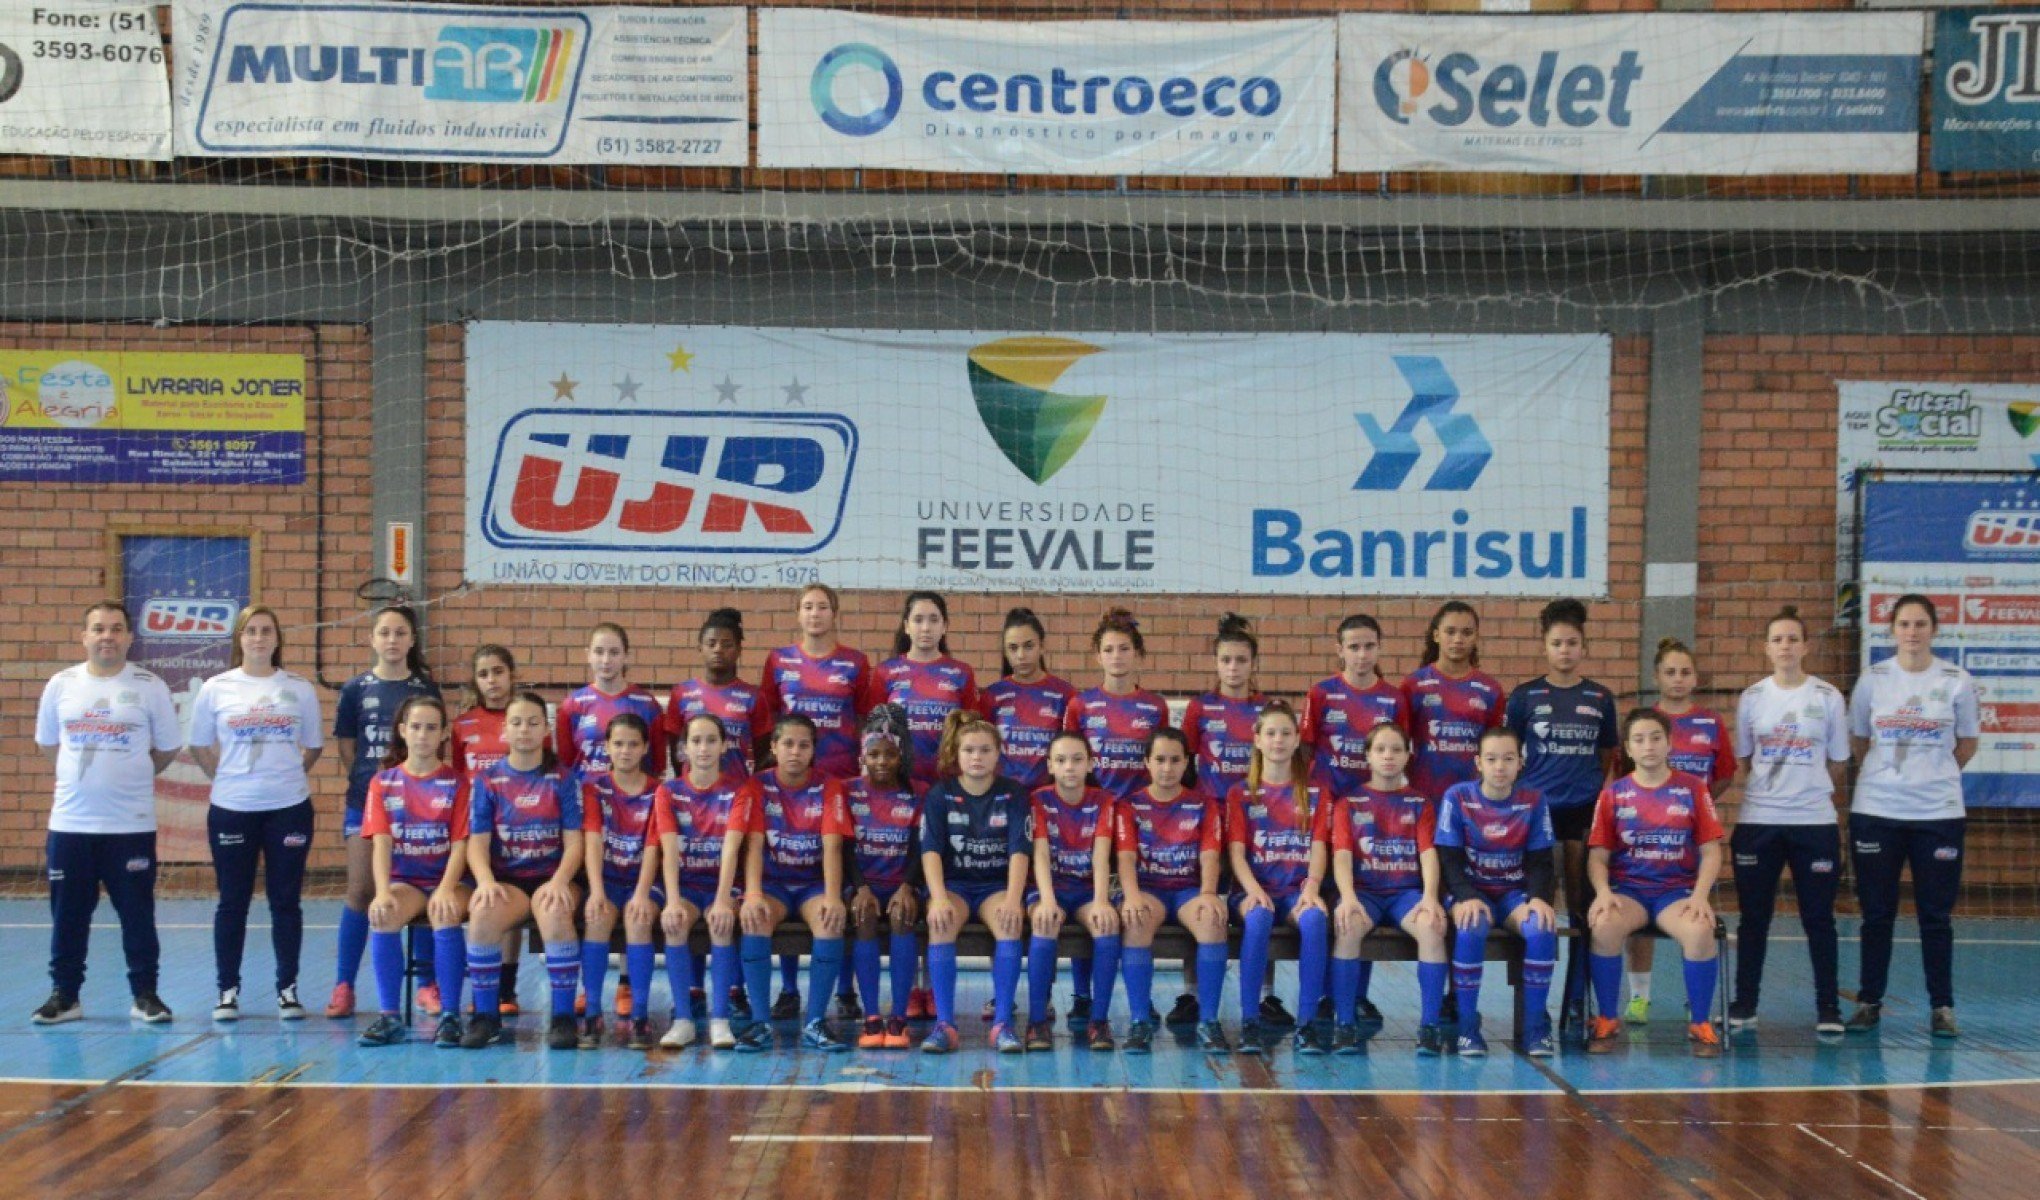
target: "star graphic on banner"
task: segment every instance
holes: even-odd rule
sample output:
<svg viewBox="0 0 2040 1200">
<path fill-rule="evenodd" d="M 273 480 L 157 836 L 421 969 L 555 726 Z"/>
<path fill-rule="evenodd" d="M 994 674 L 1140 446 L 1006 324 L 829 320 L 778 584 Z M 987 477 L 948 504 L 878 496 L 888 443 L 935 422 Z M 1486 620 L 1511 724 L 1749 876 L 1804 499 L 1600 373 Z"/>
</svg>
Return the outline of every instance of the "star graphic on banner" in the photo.
<svg viewBox="0 0 2040 1200">
<path fill-rule="evenodd" d="M 638 391 L 642 385 L 628 373 L 621 381 L 614 382 L 612 386 L 616 388 L 619 401 L 636 401 L 638 397 Z"/>
<path fill-rule="evenodd" d="M 574 389 L 579 386 L 579 381 L 572 380 L 564 370 L 558 380 L 552 381 L 550 385 L 554 390 L 556 400 L 574 400 Z"/>
<path fill-rule="evenodd" d="M 687 351 L 684 346 L 676 346 L 675 350 L 667 353 L 671 371 L 691 371 L 691 363 L 695 355 Z"/>
<path fill-rule="evenodd" d="M 800 383 L 796 374 L 789 384 L 782 389 L 786 397 L 787 407 L 804 407 L 805 402 L 804 397 L 809 388 Z"/>
<path fill-rule="evenodd" d="M 741 385 L 736 384 L 727 372 L 724 380 L 714 386 L 718 403 L 733 405 L 738 403 L 737 393 L 741 390 Z"/>
</svg>

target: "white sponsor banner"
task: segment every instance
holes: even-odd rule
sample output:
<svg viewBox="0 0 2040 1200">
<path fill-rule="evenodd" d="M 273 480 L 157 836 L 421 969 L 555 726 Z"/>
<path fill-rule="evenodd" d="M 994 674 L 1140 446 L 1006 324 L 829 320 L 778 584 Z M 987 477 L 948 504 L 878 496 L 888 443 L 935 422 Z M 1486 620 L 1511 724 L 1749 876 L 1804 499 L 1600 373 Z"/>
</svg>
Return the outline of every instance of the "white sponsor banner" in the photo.
<svg viewBox="0 0 2040 1200">
<path fill-rule="evenodd" d="M 429 4 L 228 2 L 224 0 L 175 0 L 177 150 L 179 154 L 221 156 L 326 155 L 447 161 L 657 165 L 743 165 L 748 162 L 747 24 L 744 8 L 516 8 Z"/>
<path fill-rule="evenodd" d="M 1912 174 L 1917 170 L 1923 14 L 1898 12 L 1867 14 L 1647 14 L 1598 16 L 1482 17 L 1352 14 L 1339 16 L 1340 100 L 1338 167 L 1343 171 L 1451 170 L 1537 173 Z"/>
<path fill-rule="evenodd" d="M 164 50 L 154 8 L 57 3 L 14 6 L 0 13 L 0 153 L 156 160 L 171 158 L 171 119 Z"/>
<path fill-rule="evenodd" d="M 468 326 L 465 576 L 470 583 L 775 587 L 817 579 L 852 587 L 1172 593 L 1605 595 L 1607 582 L 1609 343 L 1605 336 L 1439 337 L 1341 334 L 1181 335 L 566 325 L 483 322 Z"/>
<path fill-rule="evenodd" d="M 759 19 L 759 161 L 763 167 L 901 168 L 934 171 L 1064 175 L 1329 176 L 1333 166 L 1334 27 L 1330 19 L 1251 22 L 1010 22 L 892 18 L 826 10 L 764 9 Z"/>
</svg>

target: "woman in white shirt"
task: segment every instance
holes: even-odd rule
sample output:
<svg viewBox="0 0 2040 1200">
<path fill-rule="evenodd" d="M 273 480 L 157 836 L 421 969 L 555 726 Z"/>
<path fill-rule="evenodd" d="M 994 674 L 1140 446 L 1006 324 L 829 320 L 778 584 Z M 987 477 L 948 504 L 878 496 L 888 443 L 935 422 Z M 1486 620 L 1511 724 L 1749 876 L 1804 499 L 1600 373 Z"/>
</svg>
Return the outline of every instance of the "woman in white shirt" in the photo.
<svg viewBox="0 0 2040 1200">
<path fill-rule="evenodd" d="M 216 1021 L 236 1021 L 240 1015 L 241 965 L 258 861 L 264 869 L 264 887 L 271 915 L 279 1018 L 298 1020 L 306 1015 L 296 990 L 303 925 L 300 895 L 314 827 L 308 773 L 323 747 L 319 700 L 310 682 L 281 668 L 283 635 L 276 613 L 264 606 L 244 608 L 233 623 L 230 670 L 204 682 L 196 699 L 188 742 L 191 755 L 213 780 L 208 817 L 208 838 L 220 896 L 213 923 L 218 996 L 212 1015 Z"/>
<path fill-rule="evenodd" d="M 1835 799 L 1850 753 L 1847 705 L 1836 687 L 1803 671 L 1807 628 L 1794 607 L 1786 606 L 1766 624 L 1765 652 L 1774 673 L 1746 689 L 1738 702 L 1734 743 L 1740 750 L 1737 779 L 1744 798 L 1730 844 L 1740 916 L 1734 997 L 1729 1009 L 1730 1031 L 1754 1029 L 1770 924 L 1782 875 L 1789 866 L 1812 964 L 1817 1033 L 1843 1033 L 1837 988 L 1838 942 L 1834 908 L 1840 880 L 1841 846 Z"/>
<path fill-rule="evenodd" d="M 1931 599 L 1911 593 L 1895 602 L 1890 620 L 1896 655 L 1874 665 L 1860 677 L 1850 701 L 1851 732 L 1859 767 L 1848 828 L 1862 917 L 1860 982 L 1857 1008 L 1846 1024 L 1852 1033 L 1874 1029 L 1881 1019 L 1902 875 L 1910 867 L 1934 1037 L 1958 1037 L 1952 986 L 1952 912 L 1959 894 L 1966 819 L 1960 772 L 1977 751 L 1980 730 L 1977 692 L 1968 671 L 1931 654 L 1939 619 Z"/>
</svg>

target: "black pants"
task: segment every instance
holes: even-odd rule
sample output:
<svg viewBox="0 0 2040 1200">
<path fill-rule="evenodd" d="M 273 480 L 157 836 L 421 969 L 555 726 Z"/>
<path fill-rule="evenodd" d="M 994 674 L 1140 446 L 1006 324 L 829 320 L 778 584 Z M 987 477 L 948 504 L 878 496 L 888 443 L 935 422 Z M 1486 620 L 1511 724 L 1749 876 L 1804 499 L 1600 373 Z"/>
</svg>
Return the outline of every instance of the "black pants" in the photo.
<svg viewBox="0 0 2040 1200">
<path fill-rule="evenodd" d="M 263 883 L 270 912 L 277 990 L 296 984 L 304 926 L 300 900 L 315 818 L 309 799 L 289 808 L 259 812 L 241 812 L 210 805 L 207 816 L 208 838 L 219 894 L 213 928 L 217 984 L 222 991 L 240 986 L 248 914 L 252 902 L 258 859 L 263 867 Z"/>
<path fill-rule="evenodd" d="M 1920 935 L 1922 961 L 1931 1008 L 1948 1007 L 1954 1004 L 1952 981 L 1953 936 L 1951 916 L 1959 894 L 1966 819 L 1915 821 L 1850 814 L 1851 852 L 1862 915 L 1860 1003 L 1880 1002 L 1885 998 L 1902 874 L 1910 866 Z"/>
<path fill-rule="evenodd" d="M 69 997 L 78 996 L 84 981 L 91 924 L 102 886 L 119 917 L 131 993 L 138 996 L 157 991 L 160 949 L 154 918 L 154 886 L 157 873 L 156 832 L 109 834 L 49 832 L 46 845 L 52 923 L 50 974 L 55 990 Z"/>
<path fill-rule="evenodd" d="M 1734 1006 L 1754 1013 L 1757 1007 L 1770 927 L 1781 876 L 1789 866 L 1811 961 L 1817 1012 L 1837 1008 L 1838 947 L 1834 908 L 1840 881 L 1840 834 L 1833 822 L 1820 825 L 1737 824 L 1730 842 L 1739 914 Z"/>
</svg>

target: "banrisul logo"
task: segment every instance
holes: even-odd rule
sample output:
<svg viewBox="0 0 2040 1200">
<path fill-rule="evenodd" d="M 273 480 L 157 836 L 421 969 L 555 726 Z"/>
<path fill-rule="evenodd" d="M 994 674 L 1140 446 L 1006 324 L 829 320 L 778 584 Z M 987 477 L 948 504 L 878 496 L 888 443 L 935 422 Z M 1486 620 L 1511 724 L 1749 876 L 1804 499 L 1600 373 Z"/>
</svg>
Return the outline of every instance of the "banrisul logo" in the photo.
<svg viewBox="0 0 2040 1200">
<path fill-rule="evenodd" d="M 1390 492 L 1402 488 L 1423 453 L 1417 437 L 1419 427 L 1427 424 L 1443 447 L 1443 458 L 1424 484 L 1424 491 L 1464 491 L 1471 488 L 1493 456 L 1492 448 L 1471 415 L 1453 411 L 1460 394 L 1455 382 L 1440 359 L 1427 356 L 1394 356 L 1394 363 L 1411 389 L 1411 398 L 1391 427 L 1384 429 L 1373 414 L 1355 414 L 1374 452 L 1352 489 Z"/>
<path fill-rule="evenodd" d="M 970 386 L 983 424 L 1007 459 L 1036 484 L 1045 483 L 1079 451 L 1103 413 L 1107 396 L 1064 394 L 1052 388 L 1078 359 L 1100 352 L 1099 347 L 1071 339 L 1050 336 L 1005 338 L 972 348 L 967 357 Z"/>
</svg>

